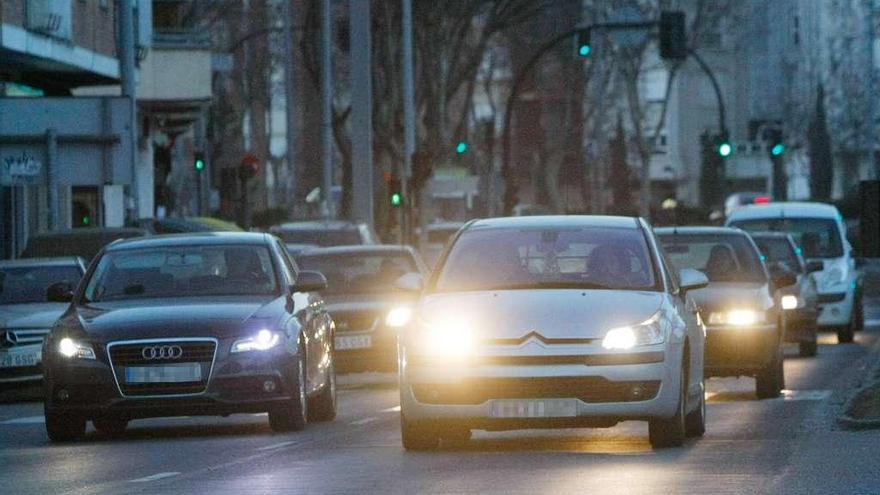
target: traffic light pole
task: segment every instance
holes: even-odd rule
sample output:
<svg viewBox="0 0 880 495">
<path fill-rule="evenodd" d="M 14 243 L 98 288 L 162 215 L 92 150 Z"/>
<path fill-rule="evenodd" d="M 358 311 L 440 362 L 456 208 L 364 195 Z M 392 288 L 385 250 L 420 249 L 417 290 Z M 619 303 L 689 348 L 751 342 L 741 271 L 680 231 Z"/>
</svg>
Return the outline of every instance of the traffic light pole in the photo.
<svg viewBox="0 0 880 495">
<path fill-rule="evenodd" d="M 353 215 L 354 219 L 367 223 L 370 227 L 374 226 L 372 123 L 371 43 L 371 18 L 370 0 L 349 0 L 350 52 L 351 71 L 352 131 L 352 183 Z"/>
<path fill-rule="evenodd" d="M 708 65 L 697 52 L 688 47 L 687 52 L 697 63 L 710 80 L 716 96 L 718 108 L 718 126 L 720 135 L 724 140 L 728 139 L 729 135 L 726 125 L 726 114 L 723 96 L 719 83 L 714 73 Z M 727 186 L 726 158 L 722 157 L 721 164 L 719 187 L 719 194 L 722 204 L 726 200 Z"/>
</svg>

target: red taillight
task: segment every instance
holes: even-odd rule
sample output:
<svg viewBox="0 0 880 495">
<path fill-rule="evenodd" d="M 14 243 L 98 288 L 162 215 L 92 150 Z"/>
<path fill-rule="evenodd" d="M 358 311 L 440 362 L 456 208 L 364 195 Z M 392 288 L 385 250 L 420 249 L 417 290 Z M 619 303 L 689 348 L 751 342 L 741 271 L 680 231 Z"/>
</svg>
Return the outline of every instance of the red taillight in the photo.
<svg viewBox="0 0 880 495">
<path fill-rule="evenodd" d="M 756 204 L 767 204 L 771 202 L 771 201 L 770 197 L 766 196 L 759 196 L 755 198 L 754 197 L 753 203 Z"/>
</svg>

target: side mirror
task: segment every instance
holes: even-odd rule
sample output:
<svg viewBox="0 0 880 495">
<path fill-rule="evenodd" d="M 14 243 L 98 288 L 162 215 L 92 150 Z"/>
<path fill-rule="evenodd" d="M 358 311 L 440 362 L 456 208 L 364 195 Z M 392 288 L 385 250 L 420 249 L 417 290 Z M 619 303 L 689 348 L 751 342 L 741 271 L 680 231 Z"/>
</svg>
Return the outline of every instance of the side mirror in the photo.
<svg viewBox="0 0 880 495">
<path fill-rule="evenodd" d="M 301 271 L 298 275 L 296 283 L 291 288 L 293 292 L 306 292 L 321 291 L 327 288 L 327 281 L 322 273 L 314 271 Z"/>
<path fill-rule="evenodd" d="M 73 299 L 73 285 L 67 282 L 59 282 L 48 286 L 46 293 L 46 297 L 49 302 L 70 303 Z"/>
<path fill-rule="evenodd" d="M 424 280 L 421 274 L 411 272 L 402 276 L 395 281 L 394 286 L 397 290 L 408 292 L 422 292 L 424 285 Z"/>
<path fill-rule="evenodd" d="M 685 292 L 705 287 L 710 283 L 707 277 L 703 272 L 690 268 L 686 268 L 681 270 L 679 274 L 680 282 L 680 288 Z"/>
<path fill-rule="evenodd" d="M 811 274 L 809 273 L 813 273 L 824 270 L 824 265 L 822 261 L 816 260 L 812 260 L 807 262 L 806 261 L 805 269 L 806 273 Z"/>
<path fill-rule="evenodd" d="M 775 288 L 778 289 L 791 286 L 797 283 L 797 275 L 791 271 L 777 265 L 770 270 L 771 279 Z"/>
</svg>

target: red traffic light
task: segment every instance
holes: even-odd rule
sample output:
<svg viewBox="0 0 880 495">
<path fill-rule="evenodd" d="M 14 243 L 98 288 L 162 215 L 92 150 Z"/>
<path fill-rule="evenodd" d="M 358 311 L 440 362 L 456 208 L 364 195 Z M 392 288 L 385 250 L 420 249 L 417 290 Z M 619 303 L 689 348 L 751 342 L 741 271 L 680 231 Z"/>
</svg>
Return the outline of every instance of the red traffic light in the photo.
<svg viewBox="0 0 880 495">
<path fill-rule="evenodd" d="M 259 158 L 252 154 L 247 154 L 242 160 L 239 166 L 239 174 L 242 179 L 249 179 L 258 175 L 260 171 L 260 162 Z"/>
</svg>

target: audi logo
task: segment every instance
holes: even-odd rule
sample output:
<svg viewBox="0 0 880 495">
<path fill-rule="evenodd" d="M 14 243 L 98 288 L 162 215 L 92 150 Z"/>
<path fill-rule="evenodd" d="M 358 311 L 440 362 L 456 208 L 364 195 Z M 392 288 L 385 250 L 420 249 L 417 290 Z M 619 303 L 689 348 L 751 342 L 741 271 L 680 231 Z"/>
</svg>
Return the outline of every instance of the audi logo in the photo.
<svg viewBox="0 0 880 495">
<path fill-rule="evenodd" d="M 169 360 L 182 358 L 183 350 L 179 345 L 162 345 L 160 346 L 150 346 L 142 348 L 142 357 L 146 360 Z"/>
</svg>

